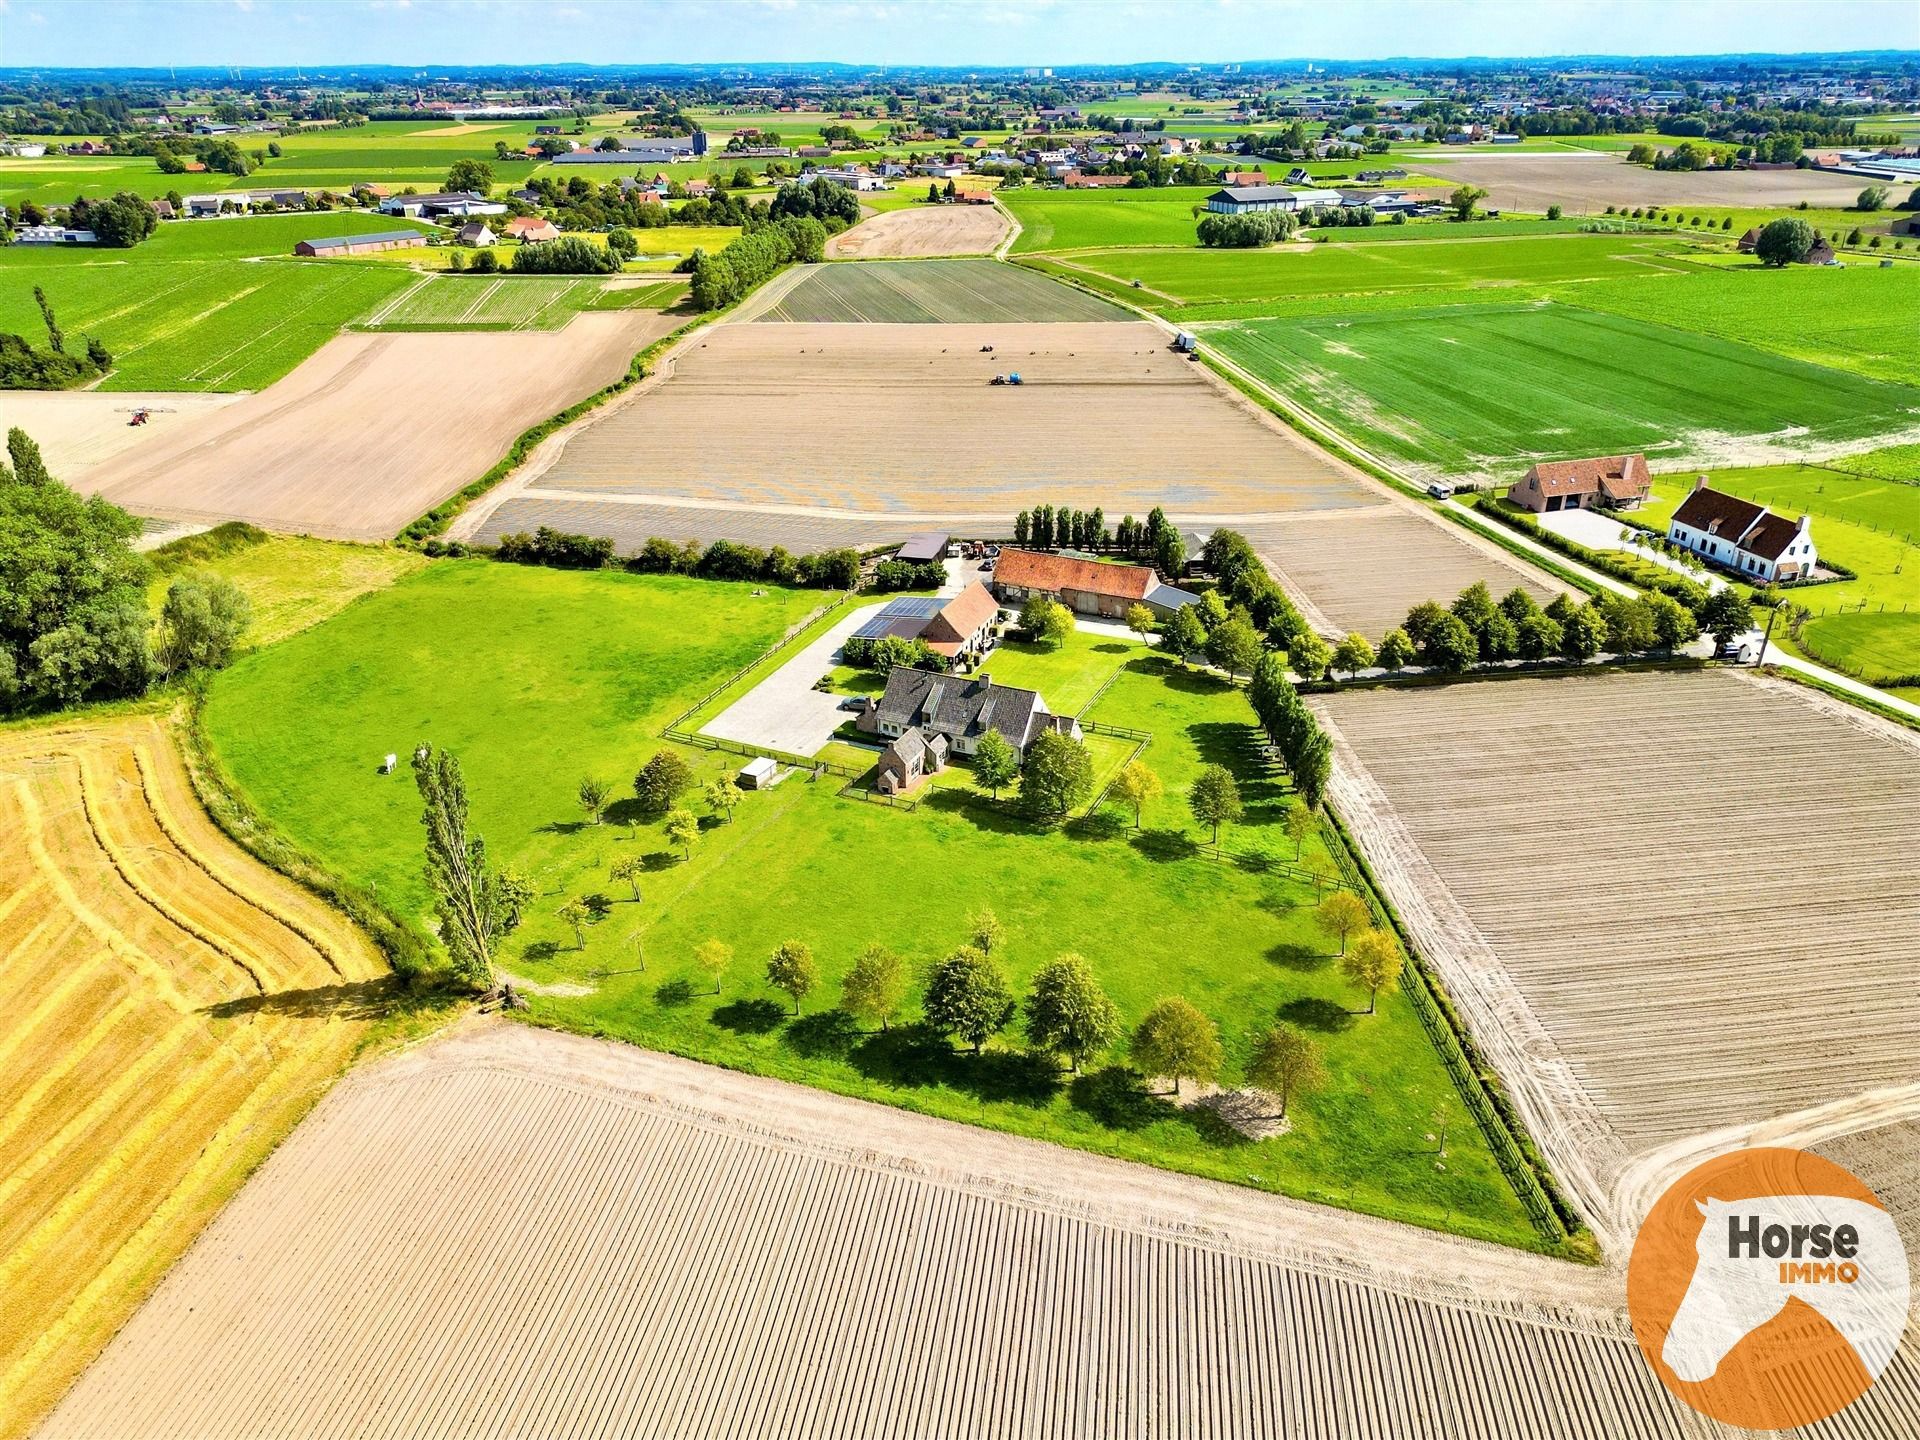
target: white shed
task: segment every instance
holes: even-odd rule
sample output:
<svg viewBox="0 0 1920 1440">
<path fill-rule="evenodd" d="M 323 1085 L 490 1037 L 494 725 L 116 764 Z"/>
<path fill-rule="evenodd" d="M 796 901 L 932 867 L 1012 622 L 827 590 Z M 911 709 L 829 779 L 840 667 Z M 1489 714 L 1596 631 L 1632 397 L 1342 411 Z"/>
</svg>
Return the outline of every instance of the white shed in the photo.
<svg viewBox="0 0 1920 1440">
<path fill-rule="evenodd" d="M 777 766 L 773 759 L 764 756 L 754 758 L 741 768 L 738 775 L 738 783 L 745 788 L 755 790 L 767 788 L 774 782 Z"/>
</svg>

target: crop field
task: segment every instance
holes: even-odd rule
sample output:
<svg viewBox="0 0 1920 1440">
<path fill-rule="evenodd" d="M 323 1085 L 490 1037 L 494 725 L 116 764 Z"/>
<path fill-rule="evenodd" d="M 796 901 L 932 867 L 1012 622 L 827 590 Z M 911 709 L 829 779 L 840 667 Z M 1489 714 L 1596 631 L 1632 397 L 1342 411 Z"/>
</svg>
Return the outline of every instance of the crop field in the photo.
<svg viewBox="0 0 1920 1440">
<path fill-rule="evenodd" d="M 988 259 L 953 259 L 812 266 L 774 305 L 752 317 L 760 322 L 1007 323 L 1054 323 L 1129 319 L 1127 313 L 1094 297 L 1021 268 Z"/>
<path fill-rule="evenodd" d="M 1658 171 L 1628 164 L 1619 156 L 1594 152 L 1562 151 L 1543 154 L 1448 153 L 1441 173 L 1450 185 L 1468 183 L 1488 190 L 1487 207 L 1543 213 L 1551 204 L 1559 204 L 1569 213 L 1598 213 L 1608 206 L 1767 207 L 1785 211 L 1804 199 L 1813 205 L 1851 206 L 1862 185 L 1857 178 L 1811 171 Z"/>
<path fill-rule="evenodd" d="M 991 253 L 1005 236 L 1010 224 L 1008 217 L 997 205 L 954 204 L 886 210 L 827 240 L 826 253 L 830 259 L 896 259 Z"/>
<path fill-rule="evenodd" d="M 1748 262 L 1737 269 L 1659 278 L 1654 284 L 1612 282 L 1583 286 L 1570 298 L 1582 306 L 1735 341 L 1792 358 L 1908 385 L 1920 384 L 1920 358 L 1913 343 L 1916 316 L 1920 316 L 1920 266 L 1906 265 L 1888 269 L 1855 264 L 1841 268 L 1803 267 L 1773 270 Z"/>
<path fill-rule="evenodd" d="M 386 304 L 368 314 L 357 328 L 369 330 L 554 330 L 564 327 L 578 312 L 595 307 L 606 291 L 600 277 L 495 276 L 471 276 L 425 276 Z"/>
<path fill-rule="evenodd" d="M 1217 186 L 1103 191 L 1074 191 L 1025 188 L 1004 192 L 1003 202 L 1023 228 L 1012 249 L 1018 253 L 1110 246 L 1193 246 L 1196 242 L 1194 210 Z"/>
<path fill-rule="evenodd" d="M 1320 631 L 1338 635 L 1358 631 L 1377 643 L 1386 630 L 1399 625 L 1413 606 L 1430 599 L 1446 603 L 1476 581 L 1485 582 L 1497 597 L 1518 585 L 1543 602 L 1566 587 L 1456 526 L 1442 523 L 1397 499 L 1362 508 L 1306 513 L 1281 520 L 1256 521 L 1239 528 Z"/>
<path fill-rule="evenodd" d="M 114 1433 L 308 1437 L 456 1433 L 484 1439 L 584 1432 L 605 1421 L 637 1434 L 1071 1440 L 1395 1440 L 1428 1432 L 1436 1415 L 1459 1440 L 1508 1440 L 1545 1416 L 1562 1440 L 1679 1440 L 1708 1433 L 1658 1387 L 1598 1274 L 1260 1198 L 1257 1209 L 1226 1188 L 866 1106 L 592 1040 L 498 1025 L 448 1037 L 348 1078 L 271 1161 L 48 1422 L 46 1440 Z M 1916 1388 L 1908 1355 L 1822 1436 L 1836 1440 L 1891 1434 Z M 512 1235 L 516 1264 L 495 1264 L 501 1231 Z"/>
<path fill-rule="evenodd" d="M 706 330 L 672 359 L 670 377 L 584 420 L 530 486 L 530 493 L 674 495 L 703 500 L 931 515 L 1015 511 L 1035 503 L 1103 505 L 1111 516 L 1160 504 L 1178 513 L 1273 511 L 1347 504 L 1368 492 L 1323 454 L 1170 349 L 1165 333 L 1144 323 L 1045 325 L 867 325 L 727 324 Z M 994 373 L 1021 371 L 1022 387 L 993 387 Z M 965 437 L 929 460 L 944 437 Z"/>
<path fill-rule="evenodd" d="M 153 715 L 0 731 L 0 975 L 8 985 L 10 1014 L 0 1048 L 0 1274 L 0 1434 L 21 1435 L 109 1338 L 244 1178 L 325 1089 L 364 1037 L 385 968 L 363 936 L 304 890 L 254 861 L 225 838 L 198 805 L 166 725 Z"/>
<path fill-rule="evenodd" d="M 1063 262 L 1129 286 L 1137 279 L 1152 300 L 1173 306 L 1290 299 L 1321 294 L 1551 283 L 1673 271 L 1680 267 L 1669 255 L 1677 246 L 1672 238 L 1634 235 L 1583 235 L 1508 239 L 1411 241 L 1397 244 L 1310 244 L 1262 250 L 1113 250 L 1078 253 Z"/>
<path fill-rule="evenodd" d="M 192 520 L 245 520 L 265 528 L 342 539 L 388 539 L 424 511 L 487 470 L 525 429 L 623 376 L 638 351 L 676 326 L 677 318 L 648 310 L 580 315 L 564 332 L 358 335 L 341 336 L 272 388 L 174 429 L 158 443 L 127 450 L 69 481 L 141 514 Z M 102 395 L 101 425 L 126 424 Z"/>
<path fill-rule="evenodd" d="M 1455 307 L 1425 315 L 1407 312 L 1251 322 L 1207 332 L 1225 356 L 1326 416 L 1370 448 L 1398 457 L 1431 474 L 1516 476 L 1537 459 L 1644 450 L 1654 466 L 1761 464 L 1818 457 L 1880 438 L 1906 439 L 1920 422 L 1920 391 L 1774 355 L 1740 343 L 1562 305 Z"/>
<path fill-rule="evenodd" d="M 1920 1037 L 1920 878 L 1894 858 L 1920 845 L 1920 736 L 1788 683 L 1716 670 L 1458 684 L 1440 690 L 1347 692 L 1313 702 L 1336 730 L 1335 801 L 1544 1146 L 1557 1172 L 1602 1217 L 1614 1209 L 1613 1187 L 1630 1157 L 1724 1126 L 1740 1126 L 1910 1080 Z"/>
</svg>

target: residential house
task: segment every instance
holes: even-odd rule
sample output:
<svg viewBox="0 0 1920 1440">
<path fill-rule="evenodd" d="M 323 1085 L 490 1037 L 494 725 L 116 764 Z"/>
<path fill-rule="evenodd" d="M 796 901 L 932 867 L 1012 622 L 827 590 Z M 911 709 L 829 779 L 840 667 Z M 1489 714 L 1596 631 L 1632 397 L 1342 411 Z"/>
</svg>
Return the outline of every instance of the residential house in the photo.
<svg viewBox="0 0 1920 1440">
<path fill-rule="evenodd" d="M 936 773 L 945 767 L 949 746 L 946 736 L 936 733 L 929 735 L 917 728 L 894 738 L 882 752 L 876 764 L 875 788 L 882 794 L 895 795 L 908 793 L 928 775 Z"/>
<path fill-rule="evenodd" d="M 352 255 L 424 246 L 426 237 L 414 229 L 299 240 L 293 248 L 294 255 L 307 257 Z"/>
<path fill-rule="evenodd" d="M 470 221 L 456 231 L 455 238 L 458 243 L 465 246 L 489 247 L 496 243 L 497 237 L 484 221 Z"/>
<path fill-rule="evenodd" d="M 1152 567 L 1109 563 L 1069 556 L 1007 548 L 1000 553 L 991 583 L 994 592 L 1003 604 L 1018 607 L 1032 594 L 1043 594 L 1080 613 L 1122 619 L 1131 605 L 1145 602 L 1161 582 Z"/>
<path fill-rule="evenodd" d="M 1841 263 L 1831 245 L 1824 239 L 1817 239 L 1801 263 L 1812 266 L 1839 267 Z"/>
<path fill-rule="evenodd" d="M 900 597 L 888 602 L 862 623 L 851 638 L 869 642 L 892 638 L 923 641 L 931 650 L 955 664 L 980 658 L 991 648 L 1000 607 L 986 587 L 975 581 L 954 597 Z"/>
<path fill-rule="evenodd" d="M 1669 520 L 1668 539 L 1752 581 L 1787 582 L 1808 577 L 1817 565 L 1817 550 L 1810 534 L 1810 518 L 1804 514 L 1795 519 L 1772 513 L 1762 506 L 1710 488 L 1703 475 Z"/>
<path fill-rule="evenodd" d="M 1076 169 L 1070 169 L 1061 176 L 1062 184 L 1069 189 L 1126 188 L 1131 184 L 1131 175 L 1107 175 L 1089 174 Z"/>
<path fill-rule="evenodd" d="M 1052 730 L 1082 739 L 1080 727 L 1074 717 L 1053 715 L 1037 691 L 995 684 L 988 674 L 966 677 L 895 666 L 882 696 L 870 700 L 856 720 L 856 728 L 894 740 L 917 730 L 925 741 L 942 736 L 952 754 L 971 755 L 988 730 L 997 730 L 1022 758 L 1038 735 Z"/>
<path fill-rule="evenodd" d="M 169 199 L 159 198 L 149 202 L 155 214 L 158 219 L 171 219 L 176 218 L 177 212 Z"/>
<path fill-rule="evenodd" d="M 1537 513 L 1576 509 L 1605 508 L 1621 509 L 1636 507 L 1648 498 L 1651 481 L 1644 454 L 1635 454 L 1538 463 L 1510 487 L 1507 497 L 1511 503 Z"/>
<path fill-rule="evenodd" d="M 515 218 L 507 222 L 501 233 L 502 238 L 528 243 L 548 241 L 559 238 L 561 232 L 549 219 L 537 216 Z"/>
<path fill-rule="evenodd" d="M 1230 188 L 1258 186 L 1267 184 L 1267 177 L 1264 171 L 1226 171 L 1222 177 L 1222 184 Z"/>
<path fill-rule="evenodd" d="M 971 205 L 992 205 L 994 198 L 991 192 L 982 190 L 969 190 L 957 189 L 953 197 L 953 203 Z"/>
</svg>

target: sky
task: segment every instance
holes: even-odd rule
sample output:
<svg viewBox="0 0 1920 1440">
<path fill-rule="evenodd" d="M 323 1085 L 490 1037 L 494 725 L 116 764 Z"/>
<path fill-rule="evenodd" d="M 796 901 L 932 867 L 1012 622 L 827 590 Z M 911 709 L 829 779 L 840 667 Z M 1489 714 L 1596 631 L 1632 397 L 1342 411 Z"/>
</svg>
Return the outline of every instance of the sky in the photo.
<svg viewBox="0 0 1920 1440">
<path fill-rule="evenodd" d="M 68 66 L 590 63 L 842 62 L 877 65 L 1030 66 L 1251 59 L 1678 54 L 1920 48 L 1920 4 L 1913 0 L 871 0 L 367 0 L 0 0 L 0 66 Z"/>
</svg>

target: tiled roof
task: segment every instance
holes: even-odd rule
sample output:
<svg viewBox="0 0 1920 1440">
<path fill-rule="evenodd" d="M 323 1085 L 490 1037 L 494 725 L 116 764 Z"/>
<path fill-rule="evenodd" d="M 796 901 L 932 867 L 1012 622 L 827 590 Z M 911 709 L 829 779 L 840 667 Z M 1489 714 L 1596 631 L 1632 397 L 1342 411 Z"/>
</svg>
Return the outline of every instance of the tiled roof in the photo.
<svg viewBox="0 0 1920 1440">
<path fill-rule="evenodd" d="M 1650 477 L 1643 453 L 1629 455 L 1600 457 L 1536 464 L 1529 472 L 1528 479 L 1537 479 L 1542 494 L 1587 494 L 1599 491 L 1611 498 L 1644 498 L 1650 488 Z"/>
<path fill-rule="evenodd" d="M 895 666 L 876 710 L 880 721 L 904 728 L 919 727 L 952 737 L 976 739 L 988 729 L 998 729 L 1011 744 L 1024 751 L 1038 719 L 1046 713 L 1042 698 L 1032 690 L 993 684 L 986 676 L 967 678 Z"/>
<path fill-rule="evenodd" d="M 1065 556 L 1004 548 L 996 564 L 995 577 L 1002 584 L 1056 593 L 1067 589 L 1134 600 L 1143 599 L 1159 581 L 1151 567 L 1104 563 Z"/>
<path fill-rule="evenodd" d="M 1768 560 L 1778 560 L 1799 534 L 1798 523 L 1784 516 L 1768 513 L 1760 519 L 1740 542 L 1740 548 Z"/>
<path fill-rule="evenodd" d="M 955 597 L 936 614 L 920 636 L 937 653 L 954 655 L 983 627 L 992 621 L 998 610 L 998 603 L 989 591 L 976 581 Z"/>
<path fill-rule="evenodd" d="M 1732 542 L 1736 541 L 1766 513 L 1763 507 L 1702 485 L 1690 493 L 1674 513 L 1673 522 Z"/>
</svg>

